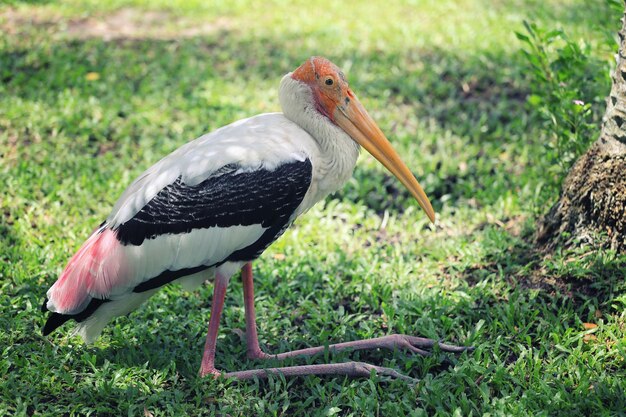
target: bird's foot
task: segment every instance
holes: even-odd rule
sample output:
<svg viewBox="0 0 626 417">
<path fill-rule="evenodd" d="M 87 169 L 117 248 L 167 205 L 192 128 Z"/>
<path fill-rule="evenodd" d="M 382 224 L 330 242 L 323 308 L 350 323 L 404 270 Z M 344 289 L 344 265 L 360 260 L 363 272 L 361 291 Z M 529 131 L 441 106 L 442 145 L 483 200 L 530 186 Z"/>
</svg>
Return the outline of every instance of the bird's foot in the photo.
<svg viewBox="0 0 626 417">
<path fill-rule="evenodd" d="M 377 338 L 354 341 L 292 351 L 273 355 L 263 352 L 260 348 L 255 346 L 247 351 L 248 359 L 284 359 L 299 356 L 308 356 L 324 352 L 327 348 L 330 352 L 348 350 L 363 350 L 380 348 L 391 349 L 403 349 L 426 357 L 431 354 L 430 350 L 437 345 L 442 352 L 460 353 L 466 351 L 471 351 L 475 348 L 445 344 L 431 339 L 399 334 L 395 334 Z M 260 369 L 223 373 L 219 372 L 212 364 L 203 364 L 200 370 L 200 378 L 209 375 L 240 379 L 266 378 L 273 374 L 281 374 L 286 377 L 295 376 L 318 375 L 342 375 L 352 377 L 367 377 L 373 374 L 406 381 L 412 383 L 417 383 L 416 379 L 404 375 L 390 368 L 377 366 L 362 362 L 352 362 L 295 366 Z"/>
<path fill-rule="evenodd" d="M 281 374 L 286 377 L 317 375 L 339 375 L 351 377 L 368 377 L 372 374 L 406 381 L 412 384 L 419 382 L 419 380 L 409 377 L 389 368 L 377 366 L 362 362 L 347 362 L 343 363 L 325 364 L 295 366 L 259 369 L 232 372 L 221 374 L 226 378 L 234 378 L 242 380 L 246 380 L 256 378 L 266 378 L 270 375 Z"/>
<path fill-rule="evenodd" d="M 250 345 L 247 353 L 248 359 L 276 359 L 280 360 L 300 356 L 309 356 L 328 351 L 334 352 L 346 350 L 363 350 L 380 348 L 391 349 L 403 349 L 426 357 L 431 354 L 430 350 L 437 345 L 442 352 L 460 353 L 466 351 L 471 351 L 475 348 L 445 344 L 431 339 L 399 334 L 394 334 L 377 338 L 347 342 L 298 350 L 276 354 L 267 354 L 258 347 L 258 342 Z M 419 381 L 389 368 L 377 366 L 362 362 L 352 362 L 312 365 L 281 367 L 230 372 L 221 375 L 227 378 L 234 378 L 244 380 L 256 378 L 265 378 L 273 374 L 281 374 L 286 377 L 295 376 L 318 375 L 342 375 L 350 377 L 367 377 L 373 374 L 406 381 L 413 384 Z"/>
<path fill-rule="evenodd" d="M 325 346 L 320 346 L 281 353 L 274 355 L 269 355 L 259 350 L 260 355 L 252 358 L 259 358 L 284 359 L 299 356 L 309 356 L 325 352 L 327 350 L 331 352 L 335 352 L 347 350 L 365 350 L 382 348 L 391 350 L 398 349 L 404 349 L 423 356 L 428 356 L 432 353 L 429 351 L 437 345 L 442 352 L 461 353 L 465 351 L 472 351 L 474 347 L 457 346 L 443 343 L 430 339 L 400 334 L 391 334 L 383 337 L 332 344 Z"/>
</svg>

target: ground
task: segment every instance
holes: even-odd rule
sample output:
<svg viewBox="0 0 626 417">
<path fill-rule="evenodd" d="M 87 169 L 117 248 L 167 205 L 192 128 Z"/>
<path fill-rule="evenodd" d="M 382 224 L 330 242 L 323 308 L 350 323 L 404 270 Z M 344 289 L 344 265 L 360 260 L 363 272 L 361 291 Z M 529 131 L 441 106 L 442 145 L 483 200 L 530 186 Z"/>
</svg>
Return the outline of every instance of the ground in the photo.
<svg viewBox="0 0 626 417">
<path fill-rule="evenodd" d="M 599 80 L 592 111 L 601 116 L 621 12 L 607 2 L 514 0 L 509 1 L 335 2 L 233 2 L 113 0 L 93 1 L 11 1 L 0 8 L 0 325 L 0 415 L 290 415 L 569 415 L 618 415 L 626 410 L 626 315 L 625 256 L 588 246 L 545 252 L 534 245 L 537 221 L 557 198 L 562 173 L 545 154 L 551 139 L 527 98 L 536 90 L 514 32 L 524 32 L 524 19 L 548 29 L 559 28 L 590 46 L 591 57 L 604 65 L 593 77 Z M 66 325 L 49 337 L 41 337 L 43 296 L 71 255 L 103 219 L 125 187 L 148 166 L 187 141 L 236 119 L 279 109 L 276 90 L 281 76 L 314 54 L 327 56 L 345 70 L 354 90 L 421 181 L 439 215 L 433 226 L 406 191 L 368 155 L 363 155 L 349 184 L 303 217 L 254 265 L 261 346 L 272 352 L 400 332 L 476 347 L 473 352 L 457 356 L 438 354 L 425 359 L 402 352 L 348 353 L 288 361 L 292 364 L 358 359 L 388 366 L 420 380 L 416 385 L 375 377 L 357 379 L 313 377 L 244 382 L 197 378 L 211 302 L 211 283 L 191 294 L 176 286 L 167 287 L 137 311 L 112 323 L 94 346 L 85 346 Z M 265 366 L 247 359 L 240 329 L 244 326 L 241 282 L 236 276 L 230 285 L 218 344 L 217 366 L 225 371 Z"/>
</svg>

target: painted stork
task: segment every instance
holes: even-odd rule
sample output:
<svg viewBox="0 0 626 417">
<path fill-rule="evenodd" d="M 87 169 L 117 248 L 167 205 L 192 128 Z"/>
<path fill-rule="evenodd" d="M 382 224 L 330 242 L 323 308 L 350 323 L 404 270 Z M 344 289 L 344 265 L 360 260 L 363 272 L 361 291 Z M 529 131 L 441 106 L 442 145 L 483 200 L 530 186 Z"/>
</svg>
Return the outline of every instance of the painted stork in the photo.
<svg viewBox="0 0 626 417">
<path fill-rule="evenodd" d="M 344 75 L 336 65 L 321 57 L 312 57 L 281 79 L 279 95 L 283 113 L 268 113 L 235 122 L 188 143 L 153 165 L 136 179 L 117 201 L 111 213 L 70 260 L 59 278 L 49 290 L 43 309 L 51 311 L 42 333 L 48 334 L 70 319 L 77 321 L 76 332 L 88 343 L 94 341 L 112 318 L 129 313 L 166 284 L 176 282 L 191 290 L 214 275 L 213 298 L 207 336 L 200 371 L 200 376 L 220 374 L 214 365 L 217 334 L 227 286 L 231 276 L 241 269 L 242 273 L 246 326 L 247 353 L 250 358 L 284 358 L 346 349 L 401 348 L 420 354 L 437 344 L 443 351 L 460 352 L 467 349 L 412 336 L 392 335 L 367 340 L 348 342 L 272 355 L 263 352 L 258 344 L 253 297 L 252 262 L 302 214 L 330 193 L 339 189 L 351 176 L 361 147 L 367 150 L 404 184 L 433 222 L 436 214 L 422 188 L 349 87 Z M 372 372 L 403 378 L 393 370 L 358 362 L 273 368 L 227 373 L 228 377 L 249 378 L 279 371 L 285 375 L 335 374 L 368 376 Z"/>
</svg>

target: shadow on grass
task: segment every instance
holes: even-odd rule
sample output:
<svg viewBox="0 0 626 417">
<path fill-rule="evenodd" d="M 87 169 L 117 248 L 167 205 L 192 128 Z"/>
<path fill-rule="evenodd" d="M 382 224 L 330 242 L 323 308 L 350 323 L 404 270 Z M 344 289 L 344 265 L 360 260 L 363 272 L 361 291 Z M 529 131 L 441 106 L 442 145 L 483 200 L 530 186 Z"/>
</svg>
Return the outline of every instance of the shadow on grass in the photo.
<svg viewBox="0 0 626 417">
<path fill-rule="evenodd" d="M 457 274 L 470 285 L 475 286 L 489 276 L 497 275 L 503 279 L 513 288 L 518 287 L 525 290 L 538 290 L 549 297 L 567 297 L 578 307 L 590 303 L 599 306 L 608 307 L 613 299 L 626 290 L 623 273 L 626 269 L 626 257 L 606 249 L 582 246 L 565 251 L 557 250 L 549 251 L 536 247 L 534 243 L 534 233 L 528 224 L 521 233 L 512 233 L 504 227 L 486 224 L 481 232 L 483 236 L 484 257 L 480 263 L 460 270 L 448 271 Z"/>
</svg>

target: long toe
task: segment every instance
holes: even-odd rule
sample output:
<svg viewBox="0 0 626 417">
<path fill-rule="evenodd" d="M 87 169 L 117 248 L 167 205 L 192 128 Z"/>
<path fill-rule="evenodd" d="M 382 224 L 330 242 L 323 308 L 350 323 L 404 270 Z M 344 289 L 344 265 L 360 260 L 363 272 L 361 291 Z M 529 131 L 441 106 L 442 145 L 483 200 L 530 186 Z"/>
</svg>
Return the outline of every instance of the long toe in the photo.
<svg viewBox="0 0 626 417">
<path fill-rule="evenodd" d="M 377 366 L 362 362 L 345 362 L 343 363 L 307 365 L 273 368 L 258 369 L 226 373 L 222 375 L 227 378 L 234 378 L 244 380 L 258 378 L 266 378 L 270 375 L 280 374 L 286 377 L 293 377 L 313 375 L 341 375 L 351 377 L 369 377 L 372 373 L 381 376 L 396 379 L 403 380 L 413 384 L 419 381 L 389 368 Z"/>
</svg>

